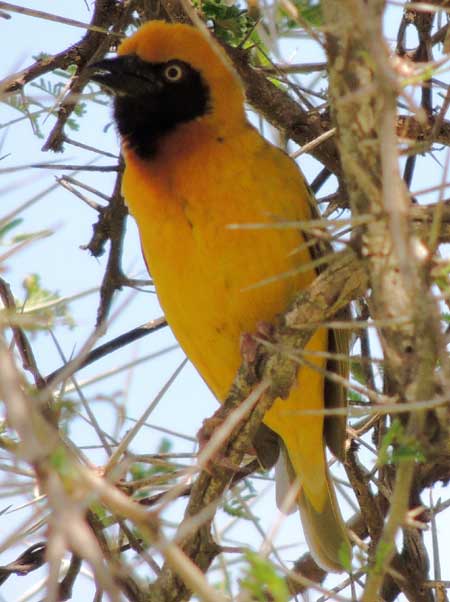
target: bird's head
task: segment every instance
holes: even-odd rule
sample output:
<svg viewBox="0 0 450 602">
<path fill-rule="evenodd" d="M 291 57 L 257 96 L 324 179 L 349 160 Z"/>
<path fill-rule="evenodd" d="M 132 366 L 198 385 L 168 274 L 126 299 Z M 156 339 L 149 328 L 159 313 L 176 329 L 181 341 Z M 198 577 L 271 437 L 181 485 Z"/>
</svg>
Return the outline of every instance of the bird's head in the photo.
<svg viewBox="0 0 450 602">
<path fill-rule="evenodd" d="M 180 125 L 195 121 L 202 121 L 225 130 L 233 127 L 233 120 L 243 120 L 243 94 L 240 81 L 215 41 L 208 38 L 207 34 L 189 25 L 167 23 L 160 21 L 151 21 L 143 26 L 132 36 L 121 43 L 117 58 L 107 59 L 92 65 L 92 79 L 107 88 L 115 97 L 114 113 L 120 134 L 130 147 L 134 149 L 141 158 L 150 158 L 156 151 L 161 138 L 172 132 Z"/>
</svg>

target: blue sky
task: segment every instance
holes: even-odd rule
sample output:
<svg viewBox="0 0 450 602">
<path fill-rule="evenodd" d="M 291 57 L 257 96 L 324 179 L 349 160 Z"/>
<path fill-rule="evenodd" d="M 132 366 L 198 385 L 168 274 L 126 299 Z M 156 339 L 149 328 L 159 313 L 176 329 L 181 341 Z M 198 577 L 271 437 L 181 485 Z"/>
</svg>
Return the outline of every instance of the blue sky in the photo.
<svg viewBox="0 0 450 602">
<path fill-rule="evenodd" d="M 27 233 L 51 228 L 52 235 L 30 245 L 7 261 L 3 277 L 10 282 L 16 298 L 22 297 L 21 282 L 29 274 L 40 273 L 43 287 L 70 296 L 99 286 L 105 269 L 105 257 L 97 260 L 79 247 L 89 241 L 96 213 L 59 185 L 54 190 L 21 214 L 23 221 L 19 231 Z M 110 403 L 111 398 L 122 405 L 127 415 L 138 418 L 185 356 L 177 349 L 149 362 L 83 389 L 104 430 L 114 429 L 115 414 Z M 20 70 L 32 62 L 32 56 L 43 51 L 51 55 L 78 41 L 84 30 L 13 13 L 10 21 L 0 20 L 0 41 L 1 53 L 0 78 Z M 192 366 L 188 364 L 149 419 L 151 423 L 194 436 L 204 419 L 216 410 L 216 402 Z M 54 120 L 50 118 L 42 124 L 44 140 L 33 136 L 28 119 L 0 131 L 2 143 L 0 168 L 52 161 L 84 165 L 93 160 L 94 154 L 67 145 L 64 154 L 42 153 L 41 148 Z M 55 177 L 64 174 L 62 170 L 27 169 L 3 176 L 0 186 L 0 216 L 7 214 L 19 205 L 55 184 Z M 105 340 L 162 315 L 153 292 L 136 293 L 128 289 L 118 295 L 113 309 L 118 315 L 111 323 Z M 91 333 L 95 323 L 98 295 L 94 293 L 69 305 L 77 324 L 73 330 L 63 327 L 56 329 L 55 334 L 67 359 L 78 350 Z M 111 120 L 111 108 L 90 103 L 87 116 L 79 121 L 81 128 L 79 132 L 69 132 L 70 137 L 117 154 L 119 149 L 117 136 L 113 127 L 103 130 Z M 79 382 L 142 356 L 164 350 L 176 343 L 167 328 L 123 350 L 76 375 Z M 127 275 L 139 278 L 146 278 L 135 224 L 129 219 L 123 264 Z M 73 0 L 60 1 L 40 0 L 38 9 L 89 23 L 91 16 L 85 2 Z M 47 374 L 62 364 L 50 334 L 40 333 L 32 341 L 42 374 Z M 317 47 L 302 41 L 283 43 L 283 53 L 292 62 L 309 62 L 322 59 Z M 0 600 L 18 600 L 28 586 L 36 582 L 36 573 L 25 578 L 11 577 L 0 592 Z M 284 521 L 277 536 L 277 543 L 286 544 L 301 541 L 299 518 L 295 514 Z M 132 445 L 133 451 L 150 453 L 158 449 L 162 434 L 144 428 Z M 81 419 L 73 424 L 70 435 L 77 444 L 93 445 L 99 443 L 94 431 Z M 441 167 L 429 158 L 418 171 L 413 187 L 422 189 L 438 177 Z M 107 194 L 112 192 L 113 177 L 108 174 L 80 172 L 76 177 Z M 233 537 L 258 549 L 262 539 L 253 524 L 241 522 Z M 264 529 L 275 521 L 274 491 L 270 491 L 258 503 Z M 0 532 L 5 533 L 26 517 L 27 509 L 0 518 Z M 317 162 L 303 155 L 299 162 L 310 182 L 318 170 Z M 19 113 L 1 103 L 0 124 L 19 118 Z M 184 439 L 174 439 L 174 451 L 191 452 L 194 444 Z M 284 558 L 294 560 L 306 549 L 302 544 L 283 552 Z M 50 99 L 40 90 L 28 86 L 26 92 L 51 106 Z M 0 555 L 0 564 L 5 564 L 23 549 L 23 545 Z M 447 533 L 442 542 L 449 541 L 450 531 L 448 521 L 440 521 L 439 527 Z M 89 455 L 98 463 L 105 461 L 102 452 L 92 450 Z M 388 19 L 386 26 L 389 35 L 395 35 L 389 28 L 398 21 Z M 222 517 L 219 524 L 223 527 L 231 522 L 230 517 Z M 20 2 L 24 6 L 36 8 L 36 2 Z M 112 159 L 103 159 L 101 164 L 111 164 Z M 121 432 L 129 429 L 132 423 L 127 422 Z M 178 508 L 167 517 L 175 519 Z M 440 550 L 443 558 L 449 550 Z M 4 506 L 11 502 L 4 498 Z"/>
</svg>

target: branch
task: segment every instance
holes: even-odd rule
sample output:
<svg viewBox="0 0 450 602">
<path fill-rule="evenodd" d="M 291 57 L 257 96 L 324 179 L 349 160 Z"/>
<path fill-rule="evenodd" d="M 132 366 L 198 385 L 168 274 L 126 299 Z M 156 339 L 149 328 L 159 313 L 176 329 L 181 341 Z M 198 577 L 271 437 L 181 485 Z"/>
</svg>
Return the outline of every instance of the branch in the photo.
<svg viewBox="0 0 450 602">
<path fill-rule="evenodd" d="M 77 66 L 77 71 L 70 81 L 68 92 L 58 108 L 56 122 L 42 150 L 61 151 L 64 140 L 63 128 L 79 101 L 80 95 L 89 79 L 89 74 L 85 74 L 85 67 L 91 62 L 104 56 L 109 50 L 113 41 L 116 41 L 129 23 L 133 7 L 133 2 L 123 2 L 119 3 L 112 0 L 96 0 L 91 25 L 85 25 L 78 22 L 69 23 L 78 27 L 84 26 L 88 29 L 83 38 L 62 52 L 52 56 L 40 59 L 30 66 L 0 82 L 0 95 L 19 92 L 29 82 L 57 68 L 66 69 L 73 64 Z M 1 1 L 0 7 L 17 11 L 21 8 Z M 39 13 L 41 17 L 48 18 L 53 15 Z M 53 16 L 54 20 L 59 18 Z"/>
<path fill-rule="evenodd" d="M 100 211 L 98 221 L 94 226 L 94 232 L 91 240 L 86 247 L 96 258 L 104 252 L 106 242 L 110 240 L 110 247 L 107 265 L 103 278 L 100 291 L 100 305 L 97 312 L 97 327 L 104 323 L 108 315 L 115 292 L 128 282 L 122 271 L 121 264 L 122 250 L 125 233 L 125 227 L 128 210 L 124 203 L 121 192 L 122 180 L 122 164 L 120 164 L 119 172 L 114 185 L 114 189 L 109 204 Z"/>
<path fill-rule="evenodd" d="M 119 574 L 112 574 L 105 565 L 101 545 L 86 521 L 87 504 L 91 504 L 97 499 L 113 513 L 131 520 L 160 551 L 174 571 L 182 575 L 184 580 L 197 594 L 208 602 L 225 602 L 224 598 L 209 585 L 202 574 L 176 544 L 166 541 L 161 531 L 157 515 L 144 509 L 91 469 L 85 467 L 76 456 L 74 448 L 65 444 L 55 427 L 46 420 L 43 411 L 45 404 L 27 396 L 22 386 L 21 377 L 15 365 L 13 357 L 0 336 L 0 396 L 6 404 L 8 426 L 16 432 L 19 440 L 17 451 L 19 457 L 29 463 L 35 471 L 42 492 L 46 494 L 50 510 L 48 531 L 49 535 L 46 547 L 46 559 L 49 563 L 49 580 L 46 600 L 56 602 L 59 589 L 58 577 L 60 564 L 65 550 L 69 549 L 92 566 L 98 586 L 108 592 L 113 602 L 118 602 L 117 584 L 129 588 L 131 584 Z"/>
<path fill-rule="evenodd" d="M 244 84 L 247 101 L 272 125 L 301 146 L 324 135 L 331 129 L 329 117 L 321 111 L 305 111 L 284 91 L 271 82 L 264 71 L 253 68 L 249 63 L 250 57 L 248 51 L 238 48 L 233 48 L 226 46 L 225 49 L 229 55 Z M 340 174 L 341 170 L 335 141 L 333 136 L 311 150 L 311 154 L 336 175 Z"/>
<path fill-rule="evenodd" d="M 328 32 L 327 37 L 331 98 L 338 131 L 338 144 L 353 215 L 372 215 L 373 219 L 363 228 L 361 239 L 362 255 L 367 258 L 372 298 L 373 317 L 377 320 L 394 319 L 395 325 L 379 329 L 385 359 L 386 391 L 400 400 L 417 401 L 432 398 L 436 393 L 434 374 L 438 359 L 446 365 L 438 311 L 429 286 L 429 257 L 423 246 L 410 230 L 410 199 L 399 174 L 396 130 L 397 76 L 392 67 L 382 33 L 383 2 L 364 3 L 360 1 L 326 0 L 323 5 Z M 411 457 L 399 465 L 391 500 L 391 510 L 377 546 L 372 549 L 370 570 L 363 597 L 364 602 L 372 602 L 378 597 L 385 574 L 395 553 L 395 534 L 404 523 L 409 506 L 409 497 L 416 465 L 415 457 Z M 413 440 L 419 439 L 427 450 L 431 447 L 425 436 L 424 413 L 419 411 L 410 415 L 405 435 Z"/>
<path fill-rule="evenodd" d="M 43 542 L 39 542 L 32 545 L 25 550 L 18 558 L 4 566 L 0 566 L 0 586 L 13 574 L 24 576 L 41 567 L 45 561 L 45 554 L 46 544 Z"/>
<path fill-rule="evenodd" d="M 111 46 L 111 38 L 109 30 L 114 34 L 121 33 L 129 22 L 131 6 L 129 2 L 118 3 L 113 0 L 96 0 L 91 25 L 102 28 L 104 32 L 88 30 L 82 40 L 78 43 L 77 70 L 76 74 L 70 81 L 68 91 L 58 109 L 57 119 L 44 145 L 42 150 L 61 151 L 64 140 L 63 130 L 66 123 L 79 101 L 80 95 L 89 80 L 89 73 L 85 71 L 85 67 L 90 63 L 103 57 L 109 50 Z"/>
<path fill-rule="evenodd" d="M 365 292 L 367 283 L 364 262 L 359 261 L 351 250 L 337 256 L 329 268 L 325 271 L 306 289 L 297 296 L 285 315 L 280 318 L 274 333 L 275 344 L 260 350 L 258 361 L 261 368 L 256 375 L 254 366 L 242 365 L 226 400 L 218 412 L 225 420 L 224 425 L 247 403 L 247 416 L 242 418 L 227 439 L 225 450 L 221 454 L 220 466 L 209 466 L 207 471 L 203 471 L 194 483 L 185 516 L 178 529 L 178 537 L 183 551 L 202 571 L 206 571 L 220 550 L 211 537 L 210 528 L 216 509 L 251 443 L 264 415 L 276 398 L 285 396 L 294 380 L 298 366 L 294 358 L 297 352 L 304 348 L 313 332 L 311 328 L 304 329 L 304 323 L 327 321 L 351 301 Z M 160 576 L 149 588 L 149 598 L 166 602 L 181 602 L 190 596 L 189 588 L 167 562 Z M 256 405 L 250 395 L 261 385 L 265 393 Z M 316 566 L 311 575 L 321 574 Z"/>
</svg>

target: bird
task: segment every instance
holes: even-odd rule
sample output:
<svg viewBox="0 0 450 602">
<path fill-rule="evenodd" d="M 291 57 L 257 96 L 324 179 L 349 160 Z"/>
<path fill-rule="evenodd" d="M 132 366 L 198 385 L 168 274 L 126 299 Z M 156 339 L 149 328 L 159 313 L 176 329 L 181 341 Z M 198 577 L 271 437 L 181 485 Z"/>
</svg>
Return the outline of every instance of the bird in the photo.
<svg viewBox="0 0 450 602">
<path fill-rule="evenodd" d="M 144 24 L 132 35 L 121 42 L 116 57 L 103 60 L 92 66 L 92 79 L 114 96 L 113 113 L 122 144 L 125 165 L 122 184 L 123 197 L 138 227 L 143 254 L 161 306 L 176 339 L 220 403 L 225 400 L 242 360 L 240 337 L 258 330 L 258 325 L 270 323 L 287 308 L 295 293 L 310 285 L 317 275 L 311 264 L 311 247 L 299 229 L 278 227 L 284 222 L 307 221 L 315 216 L 314 199 L 298 166 L 286 153 L 265 139 L 246 118 L 243 85 L 227 56 L 211 35 L 192 25 L 153 20 Z M 342 349 L 335 332 L 321 327 L 316 330 L 304 350 L 308 361 L 299 367 L 297 378 L 286 400 L 277 398 L 266 414 L 254 444 L 264 466 L 277 465 L 277 504 L 281 505 L 287 487 L 294 482 L 300 484 L 296 499 L 307 544 L 316 563 L 326 571 L 342 572 L 349 549 L 349 540 L 327 464 L 326 444 L 338 458 L 344 457 L 345 419 L 300 412 L 346 405 L 343 389 L 323 377 L 326 369 L 346 372 L 338 362 L 324 359 L 327 353 Z"/>
</svg>

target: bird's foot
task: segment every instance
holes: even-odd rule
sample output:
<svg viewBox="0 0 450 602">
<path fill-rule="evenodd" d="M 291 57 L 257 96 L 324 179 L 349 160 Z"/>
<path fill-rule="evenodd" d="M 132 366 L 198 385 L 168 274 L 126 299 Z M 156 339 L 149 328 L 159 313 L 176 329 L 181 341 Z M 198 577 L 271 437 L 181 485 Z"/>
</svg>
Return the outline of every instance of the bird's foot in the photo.
<svg viewBox="0 0 450 602">
<path fill-rule="evenodd" d="M 273 341 L 275 329 L 273 325 L 266 321 L 259 321 L 256 326 L 256 333 L 243 333 L 241 336 L 240 345 L 240 349 L 243 359 L 248 365 L 256 362 L 258 355 L 259 348 L 263 341 Z"/>
</svg>

